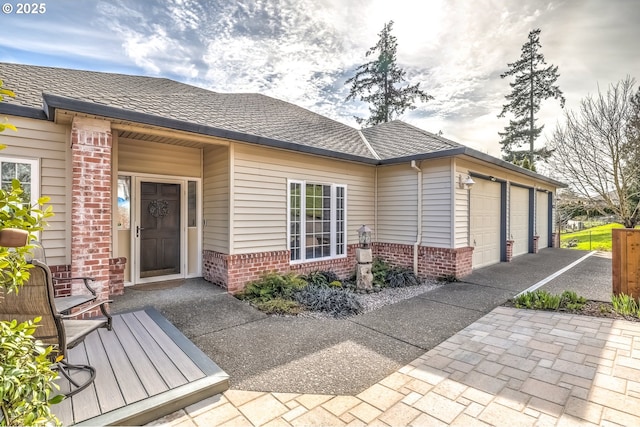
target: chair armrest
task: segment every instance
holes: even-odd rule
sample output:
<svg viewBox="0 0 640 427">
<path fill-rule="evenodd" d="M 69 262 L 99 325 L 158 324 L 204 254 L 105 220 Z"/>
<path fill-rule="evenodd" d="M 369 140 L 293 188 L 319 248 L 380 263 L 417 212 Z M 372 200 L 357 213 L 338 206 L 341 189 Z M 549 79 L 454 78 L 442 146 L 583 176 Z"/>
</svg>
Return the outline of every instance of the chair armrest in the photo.
<svg viewBox="0 0 640 427">
<path fill-rule="evenodd" d="M 71 314 L 60 314 L 61 318 L 66 320 L 75 318 L 84 313 L 99 307 L 105 314 L 104 306 L 105 304 L 114 302 L 111 300 L 102 300 L 104 301 L 97 302 L 83 306 L 82 309 L 75 312 Z"/>
<path fill-rule="evenodd" d="M 62 282 L 67 281 L 82 280 L 85 286 L 94 297 L 97 295 L 96 291 L 90 286 L 88 282 L 91 281 L 95 281 L 95 278 L 91 277 L 74 277 L 68 278 L 54 277 L 52 278 L 54 282 Z"/>
<path fill-rule="evenodd" d="M 72 309 L 87 303 L 96 301 L 96 296 L 92 295 L 82 294 L 83 295 L 78 295 L 54 298 L 54 302 L 57 310 L 62 314 L 67 314 Z"/>
</svg>

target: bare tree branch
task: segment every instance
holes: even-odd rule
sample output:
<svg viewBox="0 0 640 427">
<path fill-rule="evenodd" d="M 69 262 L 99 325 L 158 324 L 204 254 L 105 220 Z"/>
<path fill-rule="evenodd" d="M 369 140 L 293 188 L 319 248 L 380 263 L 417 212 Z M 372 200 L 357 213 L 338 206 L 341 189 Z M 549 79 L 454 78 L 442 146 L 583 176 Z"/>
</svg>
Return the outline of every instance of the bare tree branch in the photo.
<svg viewBox="0 0 640 427">
<path fill-rule="evenodd" d="M 609 211 L 619 216 L 625 227 L 632 228 L 638 223 L 639 181 L 640 139 L 633 135 L 640 135 L 639 121 L 634 122 L 633 117 L 640 117 L 640 90 L 637 96 L 637 105 L 632 102 L 634 98 L 633 91 L 635 81 L 631 76 L 617 83 L 610 85 L 605 95 L 599 89 L 596 97 L 589 96 L 581 101 L 578 112 L 565 112 L 565 126 L 557 126 L 550 145 L 554 151 L 551 162 L 555 169 L 569 184 L 576 193 L 592 201 L 594 206 L 604 214 Z"/>
</svg>

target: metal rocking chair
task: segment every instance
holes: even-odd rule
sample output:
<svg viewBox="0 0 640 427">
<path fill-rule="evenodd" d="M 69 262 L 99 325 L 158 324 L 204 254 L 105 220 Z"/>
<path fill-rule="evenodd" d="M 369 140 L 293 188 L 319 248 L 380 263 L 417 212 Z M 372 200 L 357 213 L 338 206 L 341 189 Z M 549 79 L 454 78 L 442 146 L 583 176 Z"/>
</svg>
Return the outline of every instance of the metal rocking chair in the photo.
<svg viewBox="0 0 640 427">
<path fill-rule="evenodd" d="M 38 317 L 42 317 L 33 336 L 47 345 L 53 345 L 57 351 L 55 355 L 62 354 L 64 358 L 56 364 L 59 373 L 71 383 L 71 390 L 65 396 L 71 396 L 86 388 L 94 381 L 96 373 L 95 368 L 87 364 L 77 365 L 72 364 L 67 361 L 68 350 L 81 343 L 87 335 L 99 328 L 104 327 L 111 331 L 111 317 L 107 310 L 106 305 L 110 300 L 103 301 L 82 305 L 78 311 L 72 314 L 63 314 L 56 307 L 54 299 L 54 290 L 51 272 L 47 265 L 34 258 L 29 280 L 16 292 L 4 293 L 4 300 L 0 301 L 0 319 L 5 320 L 23 322 Z M 77 319 L 78 316 L 99 307 L 105 318 L 87 319 Z M 83 371 L 89 374 L 89 379 L 84 375 L 83 381 L 77 381 L 70 373 Z"/>
</svg>

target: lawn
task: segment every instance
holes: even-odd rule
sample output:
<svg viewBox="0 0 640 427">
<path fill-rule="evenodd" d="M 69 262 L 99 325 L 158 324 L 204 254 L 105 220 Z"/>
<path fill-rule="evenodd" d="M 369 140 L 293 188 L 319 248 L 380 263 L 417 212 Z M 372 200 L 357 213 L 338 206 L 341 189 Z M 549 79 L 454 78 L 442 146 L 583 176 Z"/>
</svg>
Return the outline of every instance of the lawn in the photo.
<svg viewBox="0 0 640 427">
<path fill-rule="evenodd" d="M 576 240 L 578 244 L 571 249 L 584 250 L 593 250 L 612 251 L 612 234 L 611 230 L 614 228 L 623 228 L 622 224 L 612 223 L 603 225 L 580 231 L 571 233 L 563 233 L 561 236 L 561 247 L 568 247 L 567 243 L 572 240 Z"/>
</svg>

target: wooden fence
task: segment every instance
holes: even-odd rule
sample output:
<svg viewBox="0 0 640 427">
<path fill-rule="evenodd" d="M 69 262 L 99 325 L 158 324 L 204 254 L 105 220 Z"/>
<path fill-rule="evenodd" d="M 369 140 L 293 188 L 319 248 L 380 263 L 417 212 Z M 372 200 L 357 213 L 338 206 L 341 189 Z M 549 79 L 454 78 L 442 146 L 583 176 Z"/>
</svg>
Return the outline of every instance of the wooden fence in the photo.
<svg viewBox="0 0 640 427">
<path fill-rule="evenodd" d="M 612 229 L 612 260 L 613 292 L 615 295 L 624 294 L 630 295 L 637 299 L 640 297 L 640 229 Z"/>
</svg>

